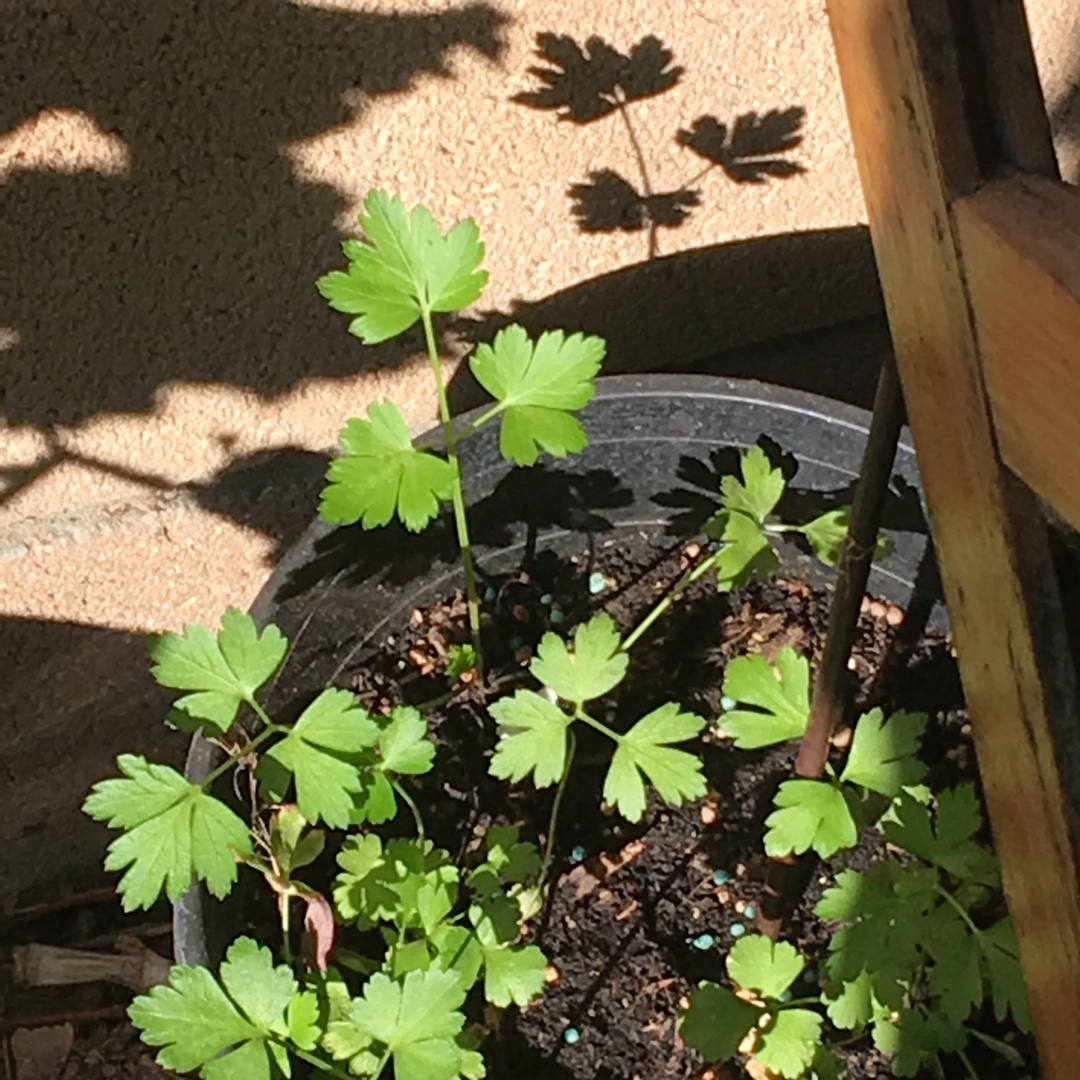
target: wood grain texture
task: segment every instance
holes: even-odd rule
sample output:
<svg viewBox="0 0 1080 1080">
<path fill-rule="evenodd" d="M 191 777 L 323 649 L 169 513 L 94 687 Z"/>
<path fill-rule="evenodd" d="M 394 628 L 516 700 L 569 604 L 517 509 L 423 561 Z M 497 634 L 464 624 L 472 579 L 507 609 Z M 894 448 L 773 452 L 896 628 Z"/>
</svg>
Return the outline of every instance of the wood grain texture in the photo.
<svg viewBox="0 0 1080 1080">
<path fill-rule="evenodd" d="M 1045 532 L 1032 498 L 1008 489 L 996 449 L 961 262 L 950 213 L 951 199 L 976 189 L 983 179 L 966 115 L 951 27 L 940 0 L 828 0 L 828 9 L 882 283 L 976 739 L 980 767 L 1022 955 L 1045 1080 L 1072 1080 L 1080 1050 L 1080 903 L 1073 843 L 1052 731 L 1069 708 L 1071 665 L 1048 672 L 1059 657 L 1068 656 L 1051 567 L 1042 552 Z M 1017 528 L 1025 528 L 1030 547 L 1021 558 L 1014 543 Z M 1047 692 L 1047 677 L 1065 683 L 1067 693 Z M 1032 633 L 1032 617 L 1041 619 L 1038 647 Z"/>
<path fill-rule="evenodd" d="M 1040 177 L 1015 177 L 990 184 L 976 194 L 956 202 L 954 213 L 1000 451 L 1005 462 L 1075 528 L 1080 528 L 1080 190 Z"/>
</svg>

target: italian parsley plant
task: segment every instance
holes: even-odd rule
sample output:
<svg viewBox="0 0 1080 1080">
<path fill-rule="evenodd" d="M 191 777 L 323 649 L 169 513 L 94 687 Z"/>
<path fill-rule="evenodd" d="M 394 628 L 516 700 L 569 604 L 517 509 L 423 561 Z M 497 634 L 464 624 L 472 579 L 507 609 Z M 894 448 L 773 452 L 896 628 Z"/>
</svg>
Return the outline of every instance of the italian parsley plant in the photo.
<svg viewBox="0 0 1080 1080">
<path fill-rule="evenodd" d="M 388 524 L 395 516 L 411 531 L 421 531 L 435 518 L 444 502 L 451 502 L 464 568 L 474 663 L 482 667 L 479 602 L 459 453 L 460 442 L 490 422 L 499 421 L 499 449 L 507 461 L 522 466 L 534 466 L 542 451 L 558 458 L 584 449 L 588 436 L 575 414 L 589 402 L 607 346 L 602 338 L 549 330 L 534 340 L 516 323 L 498 332 L 491 344 L 480 344 L 468 360 L 472 373 L 495 403 L 465 427 L 453 423 L 434 323 L 435 314 L 456 312 L 478 300 L 489 275 L 479 267 L 485 252 L 474 220 L 463 219 L 443 234 L 426 206 L 407 210 L 402 200 L 377 189 L 368 194 L 359 220 L 364 236 L 343 242 L 349 268 L 326 273 L 316 284 L 333 309 L 353 316 L 348 330 L 368 346 L 385 342 L 421 324 L 434 380 L 444 444 L 443 452 L 417 448 L 398 405 L 386 400 L 369 405 L 366 418 L 350 419 L 341 433 L 341 454 L 330 465 L 319 511 L 327 521 L 371 529 Z"/>
<path fill-rule="evenodd" d="M 765 852 L 776 858 L 812 852 L 825 859 L 854 849 L 864 828 L 878 831 L 883 851 L 866 870 L 842 868 L 813 911 L 833 927 L 821 988 L 793 1002 L 789 992 L 806 965 L 794 946 L 757 935 L 740 940 L 729 953 L 726 969 L 734 989 L 710 982 L 700 984 L 681 1020 L 682 1036 L 711 1061 L 728 1060 L 741 1051 L 786 1080 L 840 1080 L 846 1066 L 829 1048 L 869 1035 L 900 1077 L 914 1077 L 929 1063 L 943 1075 L 942 1055 L 956 1054 L 969 1080 L 978 1079 L 967 1049 L 974 1039 L 1022 1066 L 1017 1050 L 976 1027 L 977 1014 L 989 1007 L 998 1023 L 1010 1020 L 1021 1032 L 1031 1031 L 1016 941 L 1009 918 L 1001 914 L 999 861 L 977 841 L 984 822 L 974 787 L 970 783 L 934 794 L 922 784 L 928 770 L 918 756 L 926 723 L 924 715 L 873 709 L 860 716 L 842 768 L 828 764 L 824 780 L 784 780 L 774 798 L 775 809 L 766 820 Z M 757 749 L 799 738 L 806 729 L 810 706 L 810 664 L 785 645 L 772 662 L 757 654 L 738 657 L 728 663 L 722 691 L 732 705 L 719 720 L 719 733 L 742 749 Z"/>
<path fill-rule="evenodd" d="M 196 624 L 158 637 L 151 646 L 154 676 L 161 685 L 182 692 L 169 716 L 173 727 L 205 733 L 227 756 L 202 782 L 193 782 L 171 767 L 128 754 L 117 759 L 121 776 L 97 782 L 83 805 L 86 814 L 120 831 L 107 850 L 106 869 L 124 872 L 117 887 L 126 911 L 150 907 L 162 896 L 175 902 L 198 880 L 219 900 L 233 891 L 241 864 L 261 873 L 278 899 L 284 963 L 277 963 L 271 948 L 245 936 L 233 941 L 217 974 L 204 967 L 173 966 L 168 982 L 134 999 L 128 1014 L 163 1067 L 213 1080 L 272 1080 L 301 1060 L 333 1076 L 382 1077 L 391 1065 L 398 1080 L 479 1080 L 485 1070 L 462 1007 L 475 984 L 493 1007 L 523 1006 L 543 990 L 546 958 L 538 946 L 518 944 L 525 922 L 540 910 L 540 856 L 534 845 L 520 840 L 516 824 L 488 828 L 482 857 L 462 866 L 425 836 L 423 818 L 405 780 L 431 770 L 436 752 L 422 715 L 408 706 L 373 715 L 347 690 L 327 687 L 290 724 L 274 722 L 260 702 L 260 693 L 288 654 L 288 640 L 273 624 L 259 630 L 250 616 L 230 608 L 216 633 Z M 324 854 L 328 829 L 344 831 L 330 897 L 303 880 L 303 872 Z M 210 790 L 215 780 L 232 770 L 248 773 L 253 794 L 250 822 Z M 412 812 L 416 835 L 383 839 L 373 828 L 396 818 L 403 804 Z M 367 934 L 363 954 L 338 939 L 339 927 L 378 932 L 378 948 Z M 304 908 L 304 961 L 294 957 L 293 908 Z M 258 722 L 255 735 L 234 723 L 243 708 L 252 710 Z"/>
</svg>

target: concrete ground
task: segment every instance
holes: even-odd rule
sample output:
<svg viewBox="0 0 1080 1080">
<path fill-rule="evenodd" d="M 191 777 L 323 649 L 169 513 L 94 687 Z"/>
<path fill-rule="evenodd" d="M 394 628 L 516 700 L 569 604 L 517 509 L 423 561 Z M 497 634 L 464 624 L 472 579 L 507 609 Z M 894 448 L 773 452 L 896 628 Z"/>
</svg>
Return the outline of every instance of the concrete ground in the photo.
<svg viewBox="0 0 1080 1080">
<path fill-rule="evenodd" d="M 610 370 L 714 370 L 789 383 L 865 403 L 887 340 L 822 0 L 634 0 L 592 5 L 575 0 L 451 2 L 227 0 L 7 0 L 0 52 L 0 734 L 0 844 L 11 871 L 0 880 L 0 900 L 95 874 L 104 834 L 74 813 L 85 789 L 123 748 L 179 756 L 183 748 L 159 729 L 164 701 L 147 676 L 140 633 L 218 617 L 226 605 L 248 606 L 277 557 L 311 518 L 326 457 L 344 420 L 378 397 L 393 397 L 418 427 L 435 415 L 430 377 L 416 340 L 364 349 L 313 290 L 317 275 L 342 263 L 339 247 L 368 188 L 382 187 L 430 207 L 443 225 L 472 215 L 487 246 L 488 289 L 445 341 L 452 358 L 511 316 L 535 330 L 557 325 L 606 335 Z M 1029 0 L 1029 15 L 1065 174 L 1080 176 L 1080 9 L 1068 0 Z M 605 111 L 589 76 L 613 56 L 622 53 L 636 88 L 625 108 Z M 467 403 L 471 390 L 461 378 L 454 395 Z"/>
</svg>

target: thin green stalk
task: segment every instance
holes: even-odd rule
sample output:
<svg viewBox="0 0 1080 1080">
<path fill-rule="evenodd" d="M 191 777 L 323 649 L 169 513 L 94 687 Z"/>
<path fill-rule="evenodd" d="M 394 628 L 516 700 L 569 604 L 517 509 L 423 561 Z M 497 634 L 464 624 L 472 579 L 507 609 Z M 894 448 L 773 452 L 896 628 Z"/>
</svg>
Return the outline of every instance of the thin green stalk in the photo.
<svg viewBox="0 0 1080 1080">
<path fill-rule="evenodd" d="M 314 1055 L 302 1050 L 289 1040 L 283 1039 L 274 1040 L 286 1048 L 289 1053 L 293 1054 L 300 1059 L 339 1080 L 355 1080 L 354 1076 L 332 1064 L 324 1061 Z"/>
<path fill-rule="evenodd" d="M 618 651 L 629 651 L 654 623 L 668 611 L 680 597 L 685 590 L 716 566 L 723 549 L 721 548 L 685 572 L 676 583 L 622 642 Z"/>
<path fill-rule="evenodd" d="M 555 835 L 558 818 L 576 748 L 576 740 L 573 731 L 568 729 L 568 748 L 565 768 L 557 789 L 551 812 L 544 858 L 540 871 L 539 882 L 542 888 L 546 880 L 552 861 L 555 848 Z"/>
<path fill-rule="evenodd" d="M 283 953 L 286 963 L 291 967 L 294 960 L 290 939 L 291 894 L 283 893 L 279 899 L 279 904 L 282 932 Z"/>
<path fill-rule="evenodd" d="M 961 1048 L 956 1051 L 964 1065 L 970 1080 L 979 1080 L 979 1076 L 971 1060 Z"/>
<path fill-rule="evenodd" d="M 506 402 L 498 402 L 491 407 L 476 419 L 456 431 L 455 438 L 458 442 L 471 435 L 481 427 L 502 413 L 507 407 Z"/>
<path fill-rule="evenodd" d="M 965 908 L 944 887 L 939 885 L 936 889 L 939 893 L 957 912 L 972 932 L 974 934 L 981 937 L 983 933 L 974 922 Z"/>
<path fill-rule="evenodd" d="M 590 716 L 579 707 L 575 713 L 575 718 L 587 724 L 603 734 L 618 744 L 622 742 L 622 736 L 608 727 L 604 724 Z"/>
<path fill-rule="evenodd" d="M 393 780 L 391 783 L 394 790 L 410 809 L 414 818 L 414 822 L 416 826 L 418 837 L 422 845 L 425 839 L 425 831 L 422 817 L 419 809 L 416 803 L 404 787 L 399 781 Z"/>
<path fill-rule="evenodd" d="M 452 502 L 456 529 L 465 575 L 470 632 L 477 659 L 477 675 L 479 680 L 483 680 L 483 655 L 481 642 L 479 601 L 474 563 L 466 513 L 459 455 L 457 449 L 458 436 L 454 432 L 442 368 L 435 337 L 431 314 L 425 310 L 422 319 L 428 353 L 435 380 L 440 414 L 448 458 L 452 472 Z"/>
<path fill-rule="evenodd" d="M 379 1080 L 386 1066 L 389 1062 L 392 1052 L 391 1048 L 388 1047 L 384 1052 L 379 1062 L 376 1070 L 372 1077 L 372 1080 Z"/>
</svg>

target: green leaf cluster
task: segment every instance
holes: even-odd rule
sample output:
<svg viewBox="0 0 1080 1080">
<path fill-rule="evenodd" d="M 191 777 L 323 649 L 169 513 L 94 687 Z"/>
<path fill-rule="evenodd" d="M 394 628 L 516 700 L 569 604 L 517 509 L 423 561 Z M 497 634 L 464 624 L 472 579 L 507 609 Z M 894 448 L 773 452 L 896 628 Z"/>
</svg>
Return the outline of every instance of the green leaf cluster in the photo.
<svg viewBox="0 0 1080 1080">
<path fill-rule="evenodd" d="M 726 475 L 721 479 L 720 508 L 704 525 L 705 533 L 723 545 L 716 559 L 718 589 L 727 591 L 744 586 L 752 578 L 768 579 L 776 573 L 780 564 L 774 541 L 784 534 L 801 534 L 821 561 L 830 567 L 837 564 L 848 531 L 850 508 L 834 508 L 802 524 L 788 524 L 772 520 L 788 485 L 782 469 L 773 465 L 765 449 L 754 444 L 740 454 L 739 475 Z M 881 556 L 889 553 L 892 544 L 883 536 L 877 540 L 876 555 Z"/>
<path fill-rule="evenodd" d="M 588 436 L 575 414 L 589 402 L 607 345 L 600 337 L 551 330 L 533 339 L 516 323 L 499 331 L 492 342 L 479 345 L 468 362 L 477 380 L 496 403 L 469 427 L 448 435 L 449 458 L 416 447 L 400 409 L 390 401 L 370 404 L 366 419 L 352 419 L 340 433 L 341 453 L 330 465 L 319 509 L 324 519 L 339 524 L 360 523 L 366 530 L 388 524 L 395 516 L 411 531 L 422 531 L 460 487 L 454 444 L 488 422 L 499 420 L 499 448 L 508 462 L 533 466 L 542 451 L 559 458 L 584 449 Z M 349 266 L 322 276 L 316 286 L 333 309 L 355 316 L 348 329 L 368 346 L 384 342 L 422 322 L 446 423 L 448 412 L 432 320 L 434 313 L 457 311 L 479 299 L 488 274 L 479 268 L 485 251 L 475 221 L 466 218 L 442 234 L 429 210 L 421 205 L 408 211 L 401 199 L 375 189 L 367 195 L 359 221 L 364 237 L 345 240 L 343 247 Z"/>
<path fill-rule="evenodd" d="M 1011 921 L 991 915 L 999 879 L 997 860 L 975 840 L 983 819 L 972 785 L 942 791 L 932 803 L 903 790 L 881 824 L 885 838 L 917 859 L 882 858 L 865 871 L 843 870 L 815 907 L 816 915 L 837 924 L 825 969 L 829 979 L 825 995 L 829 1018 L 838 1027 L 855 1031 L 871 1025 L 876 1046 L 894 1056 L 893 1066 L 898 1076 L 913 1076 L 937 1053 L 961 1051 L 973 1033 L 966 1024 L 987 1000 L 999 1022 L 1011 1018 L 1021 1030 L 1030 1031 L 1030 1019 Z"/>
<path fill-rule="evenodd" d="M 805 961 L 796 948 L 787 942 L 775 942 L 760 934 L 739 939 L 728 954 L 726 966 L 729 977 L 741 994 L 713 982 L 702 982 L 691 995 L 689 1007 L 680 1018 L 680 1035 L 710 1062 L 728 1061 L 742 1049 L 771 1071 L 788 1080 L 801 1078 L 825 1056 L 821 1047 L 822 1015 L 799 1005 L 787 1004 L 783 1000 L 804 969 Z M 828 1066 L 822 1059 L 822 1072 Z"/>
<path fill-rule="evenodd" d="M 812 851 L 824 859 L 856 845 L 860 828 L 875 824 L 890 807 L 891 800 L 905 796 L 905 790 L 917 786 L 926 774 L 926 765 L 917 757 L 926 723 L 924 714 L 898 712 L 886 719 L 879 708 L 862 715 L 856 726 L 847 762 L 841 773 L 822 780 L 795 779 L 782 782 L 774 798 L 775 809 L 766 820 L 765 850 L 770 856 L 779 857 Z"/>
<path fill-rule="evenodd" d="M 666 803 L 675 806 L 705 795 L 706 785 L 699 757 L 672 745 L 694 739 L 706 725 L 705 720 L 668 702 L 637 721 L 626 733 L 617 733 L 588 714 L 583 706 L 611 692 L 624 678 L 629 661 L 611 616 L 601 613 L 575 628 L 572 649 L 554 632 L 545 634 L 530 665 L 530 673 L 544 685 L 544 693 L 524 689 L 491 705 L 490 712 L 499 724 L 500 736 L 490 767 L 491 775 L 517 783 L 531 774 L 537 787 L 547 787 L 562 780 L 567 770 L 570 729 L 575 722 L 584 722 L 605 734 L 617 745 L 602 790 L 604 799 L 631 821 L 640 821 L 646 808 L 646 779 Z"/>
</svg>

